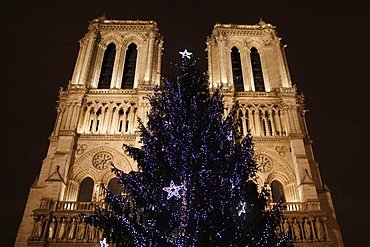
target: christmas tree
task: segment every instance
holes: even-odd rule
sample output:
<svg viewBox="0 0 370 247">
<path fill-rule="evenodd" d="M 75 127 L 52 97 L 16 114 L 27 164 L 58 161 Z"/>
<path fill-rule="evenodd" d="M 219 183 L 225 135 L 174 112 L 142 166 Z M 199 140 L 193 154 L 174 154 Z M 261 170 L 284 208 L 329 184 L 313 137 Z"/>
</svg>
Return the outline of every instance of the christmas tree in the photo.
<svg viewBox="0 0 370 247">
<path fill-rule="evenodd" d="M 139 170 L 126 173 L 114 167 L 113 171 L 116 175 L 125 192 L 121 195 L 114 195 L 105 187 L 107 207 L 97 207 L 95 214 L 88 217 L 93 224 L 104 231 L 104 236 L 111 242 L 119 246 L 177 246 L 181 247 L 196 246 L 289 246 L 286 236 L 282 236 L 277 232 L 280 216 L 279 206 L 268 210 L 268 191 L 265 187 L 259 189 L 254 180 L 257 170 L 253 155 L 252 135 L 241 136 L 235 116 L 237 105 L 226 116 L 220 90 L 210 91 L 207 77 L 200 72 L 191 54 L 185 50 L 182 54 L 181 65 L 177 65 L 180 74 L 175 78 L 165 80 L 153 89 L 153 95 L 149 97 L 151 108 L 146 126 L 140 120 L 141 148 L 125 146 L 127 152 L 137 163 Z"/>
</svg>

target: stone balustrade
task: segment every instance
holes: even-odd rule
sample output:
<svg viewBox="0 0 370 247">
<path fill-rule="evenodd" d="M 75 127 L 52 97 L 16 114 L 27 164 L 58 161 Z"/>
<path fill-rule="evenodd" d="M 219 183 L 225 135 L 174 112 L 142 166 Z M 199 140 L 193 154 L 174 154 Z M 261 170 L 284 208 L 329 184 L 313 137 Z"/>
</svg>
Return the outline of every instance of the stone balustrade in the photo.
<svg viewBox="0 0 370 247">
<path fill-rule="evenodd" d="M 93 246 L 103 238 L 103 231 L 96 229 L 79 215 L 84 214 L 93 213 L 96 203 L 90 202 L 73 202 L 61 201 L 41 200 L 40 208 L 35 210 L 33 215 L 34 223 L 32 234 L 29 238 L 29 245 L 38 246 L 52 246 L 59 243 L 73 243 L 77 246 L 80 244 L 86 246 L 86 244 Z M 283 208 L 282 220 L 278 229 L 281 233 L 289 234 L 295 243 L 306 246 L 327 246 L 331 241 L 328 237 L 326 225 L 326 214 L 320 210 L 320 206 L 319 202 L 298 202 L 294 203 L 291 202 L 282 204 Z M 98 203 L 102 207 L 107 205 L 103 203 Z"/>
<path fill-rule="evenodd" d="M 321 210 L 320 207 L 320 203 L 318 202 L 288 202 L 282 204 L 283 208 L 284 211 L 287 212 L 302 211 Z"/>
</svg>

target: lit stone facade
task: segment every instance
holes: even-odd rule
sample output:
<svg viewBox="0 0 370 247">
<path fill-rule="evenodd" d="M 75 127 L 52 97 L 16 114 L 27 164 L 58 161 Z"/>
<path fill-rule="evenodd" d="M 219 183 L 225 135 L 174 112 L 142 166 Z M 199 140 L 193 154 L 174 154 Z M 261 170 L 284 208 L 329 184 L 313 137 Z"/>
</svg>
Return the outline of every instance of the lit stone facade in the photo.
<svg viewBox="0 0 370 247">
<path fill-rule="evenodd" d="M 60 89 L 55 126 L 49 139 L 50 145 L 37 180 L 31 187 L 22 222 L 19 228 L 15 246 L 98 246 L 102 234 L 79 218 L 79 214 L 93 210 L 93 204 L 101 200 L 101 183 L 114 187 L 114 176 L 110 171 L 110 163 L 127 172 L 137 169 L 136 164 L 124 152 L 122 144 L 138 145 L 137 118 L 144 119 L 149 107 L 146 97 L 150 92 L 150 86 L 160 83 L 161 61 L 163 41 L 155 21 L 139 21 L 107 20 L 103 17 L 91 21 L 87 33 L 80 42 L 80 49 L 71 81 L 66 89 Z M 273 25 L 261 22 L 256 25 L 245 25 L 217 24 L 207 40 L 208 66 L 211 90 L 221 85 L 227 112 L 235 102 L 239 102 L 238 115 L 243 133 L 250 129 L 253 133 L 255 145 L 255 157 L 260 169 L 257 180 L 259 184 L 269 183 L 272 191 L 272 202 L 284 199 L 284 214 L 280 230 L 291 233 L 297 246 L 344 246 L 336 219 L 330 193 L 321 180 L 317 164 L 314 158 L 305 120 L 304 97 L 297 93 L 291 82 L 283 47 Z"/>
</svg>

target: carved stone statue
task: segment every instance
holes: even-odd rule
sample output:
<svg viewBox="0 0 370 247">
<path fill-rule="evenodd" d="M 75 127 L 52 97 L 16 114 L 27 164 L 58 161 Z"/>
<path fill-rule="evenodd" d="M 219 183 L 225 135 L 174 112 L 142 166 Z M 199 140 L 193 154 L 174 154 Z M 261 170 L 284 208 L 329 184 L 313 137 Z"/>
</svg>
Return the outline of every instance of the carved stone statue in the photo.
<svg viewBox="0 0 370 247">
<path fill-rule="evenodd" d="M 66 231 L 66 225 L 67 223 L 65 218 L 62 218 L 61 225 L 59 230 L 58 239 L 63 239 Z"/>
<path fill-rule="evenodd" d="M 318 217 L 315 221 L 315 228 L 317 236 L 317 239 L 320 241 L 324 240 L 324 230 L 322 225 Z"/>
<path fill-rule="evenodd" d="M 80 239 L 84 239 L 84 236 L 86 228 L 86 222 L 82 219 L 79 225 L 77 237 L 77 239 L 82 240 Z"/>
<path fill-rule="evenodd" d="M 308 220 L 307 218 L 304 222 L 303 226 L 305 234 L 305 237 L 306 241 L 311 241 L 311 228 Z"/>
<path fill-rule="evenodd" d="M 45 220 L 45 218 L 42 214 L 42 216 L 40 216 L 40 218 L 37 223 L 36 236 L 36 237 L 40 238 L 42 237 Z"/>
<path fill-rule="evenodd" d="M 297 221 L 299 220 L 295 220 L 294 219 L 293 224 L 292 228 L 293 226 L 294 240 L 297 241 L 301 241 L 301 233 L 299 225 Z"/>
<path fill-rule="evenodd" d="M 56 219 L 53 217 L 49 225 L 48 238 L 48 239 L 52 239 L 54 238 L 54 234 L 56 226 Z"/>
<path fill-rule="evenodd" d="M 93 225 L 89 224 L 88 231 L 88 239 L 91 240 L 95 239 L 95 229 Z"/>
<path fill-rule="evenodd" d="M 99 232 L 99 239 L 103 239 L 104 230 L 102 229 L 100 229 Z"/>
<path fill-rule="evenodd" d="M 73 239 L 74 237 L 75 232 L 76 230 L 77 222 L 75 218 L 72 219 L 72 220 L 70 229 L 68 235 L 68 239 Z"/>
<path fill-rule="evenodd" d="M 283 225 L 283 229 L 285 234 L 289 233 L 290 230 L 288 221 L 289 220 L 285 219 Z"/>
</svg>

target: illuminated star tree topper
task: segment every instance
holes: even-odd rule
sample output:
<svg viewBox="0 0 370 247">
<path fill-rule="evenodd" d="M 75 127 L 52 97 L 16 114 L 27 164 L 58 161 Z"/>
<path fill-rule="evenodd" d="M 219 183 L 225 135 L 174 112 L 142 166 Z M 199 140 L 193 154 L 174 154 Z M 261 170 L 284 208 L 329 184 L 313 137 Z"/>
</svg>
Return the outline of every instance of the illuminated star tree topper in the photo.
<svg viewBox="0 0 370 247">
<path fill-rule="evenodd" d="M 182 58 L 192 59 L 191 58 L 192 53 L 187 51 L 187 49 L 185 49 L 182 53 L 180 50 L 179 54 L 181 54 Z"/>
</svg>

